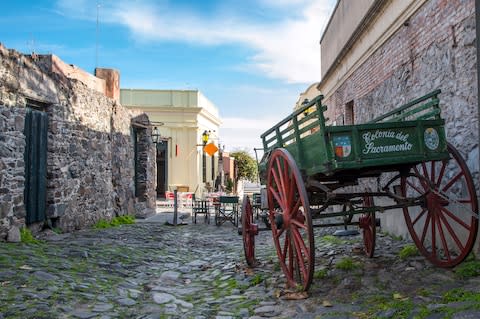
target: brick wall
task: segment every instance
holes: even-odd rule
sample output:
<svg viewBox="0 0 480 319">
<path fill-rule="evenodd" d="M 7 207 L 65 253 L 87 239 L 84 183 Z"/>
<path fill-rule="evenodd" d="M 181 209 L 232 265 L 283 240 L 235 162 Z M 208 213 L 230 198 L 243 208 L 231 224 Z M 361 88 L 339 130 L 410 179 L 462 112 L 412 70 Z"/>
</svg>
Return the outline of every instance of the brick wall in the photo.
<svg viewBox="0 0 480 319">
<path fill-rule="evenodd" d="M 440 97 L 443 117 L 446 121 L 447 138 L 461 152 L 474 176 L 478 191 L 479 173 L 478 118 L 477 101 L 478 97 L 476 77 L 476 57 L 475 2 L 471 0 L 431 0 L 418 10 L 401 28 L 340 86 L 336 92 L 324 101 L 329 107 L 328 116 L 332 120 L 341 117 L 347 103 L 353 99 L 355 123 L 365 122 L 417 97 L 439 88 L 443 91 Z"/>
</svg>

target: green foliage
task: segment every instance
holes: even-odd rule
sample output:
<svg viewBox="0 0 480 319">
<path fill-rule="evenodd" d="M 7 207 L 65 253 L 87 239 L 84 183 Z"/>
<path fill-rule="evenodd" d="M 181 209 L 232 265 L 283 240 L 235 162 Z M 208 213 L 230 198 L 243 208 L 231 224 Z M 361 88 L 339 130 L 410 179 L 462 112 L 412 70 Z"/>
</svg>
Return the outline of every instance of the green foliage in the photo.
<svg viewBox="0 0 480 319">
<path fill-rule="evenodd" d="M 425 297 L 428 297 L 432 295 L 432 292 L 425 288 L 421 288 L 417 290 L 417 295 Z"/>
<path fill-rule="evenodd" d="M 32 233 L 31 232 L 28 228 L 22 227 L 20 230 L 20 234 L 21 242 L 24 243 L 39 243 L 39 241 L 33 237 Z"/>
<path fill-rule="evenodd" d="M 93 227 L 97 229 L 102 229 L 114 227 L 126 224 L 134 224 L 135 222 L 135 217 L 131 215 L 123 215 L 121 216 L 115 217 L 110 221 L 109 221 L 102 219 L 97 222 Z"/>
<path fill-rule="evenodd" d="M 410 318 L 409 316 L 411 313 L 414 307 L 414 305 L 412 301 L 408 299 L 404 300 L 395 300 L 379 305 L 380 310 L 384 311 L 394 309 L 395 311 L 393 318 Z"/>
<path fill-rule="evenodd" d="M 457 288 L 451 290 L 444 294 L 442 300 L 444 303 L 459 302 L 470 301 L 478 303 L 480 303 L 480 292 L 475 292 L 466 290 L 462 288 Z"/>
<path fill-rule="evenodd" d="M 230 156 L 235 158 L 235 164 L 238 170 L 237 169 L 236 183 L 241 179 L 245 179 L 251 181 L 256 180 L 257 174 L 257 164 L 254 158 L 250 156 L 248 152 L 244 151 L 237 151 L 229 154 Z"/>
<path fill-rule="evenodd" d="M 415 256 L 419 254 L 417 247 L 413 244 L 409 244 L 405 246 L 404 246 L 399 253 L 399 257 L 403 260 L 404 260 L 410 257 Z"/>
<path fill-rule="evenodd" d="M 326 269 L 321 269 L 316 271 L 315 271 L 313 276 L 315 280 L 316 279 L 322 279 L 326 278 L 327 274 L 328 274 L 328 270 Z"/>
<path fill-rule="evenodd" d="M 226 189 L 225 189 L 227 193 L 231 193 L 232 192 L 234 187 L 234 183 L 233 181 L 229 176 L 226 181 Z"/>
<path fill-rule="evenodd" d="M 264 279 L 262 275 L 258 274 L 257 274 L 252 278 L 251 283 L 254 286 L 260 284 Z"/>
<path fill-rule="evenodd" d="M 470 260 L 464 262 L 458 266 L 454 269 L 455 274 L 462 278 L 468 278 L 478 276 L 480 275 L 480 261 L 476 260 Z"/>
<path fill-rule="evenodd" d="M 227 282 L 228 286 L 227 286 L 230 290 L 232 289 L 236 289 L 238 287 L 238 283 L 236 279 L 234 278 L 230 278 Z"/>
<path fill-rule="evenodd" d="M 322 237 L 321 236 L 320 241 L 327 243 L 336 244 L 334 245 L 343 244 L 347 242 L 338 238 L 332 235 L 326 235 Z"/>
<path fill-rule="evenodd" d="M 338 269 L 346 271 L 351 270 L 358 268 L 359 268 L 360 265 L 351 258 L 350 257 L 346 257 L 342 259 L 337 263 L 336 263 L 335 267 Z"/>
</svg>

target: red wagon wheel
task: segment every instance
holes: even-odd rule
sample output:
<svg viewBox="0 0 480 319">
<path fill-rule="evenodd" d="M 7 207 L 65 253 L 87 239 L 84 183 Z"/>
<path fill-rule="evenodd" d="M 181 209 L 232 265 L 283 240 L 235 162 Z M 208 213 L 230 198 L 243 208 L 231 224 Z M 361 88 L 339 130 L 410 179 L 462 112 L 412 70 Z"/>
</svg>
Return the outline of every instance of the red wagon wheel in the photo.
<svg viewBox="0 0 480 319">
<path fill-rule="evenodd" d="M 270 220 L 273 238 L 275 244 L 280 265 L 286 277 L 288 287 L 307 291 L 312 281 L 314 269 L 314 241 L 309 202 L 300 172 L 292 156 L 284 149 L 276 149 L 272 154 L 269 162 L 267 180 L 267 188 Z"/>
<path fill-rule="evenodd" d="M 245 256 L 248 265 L 252 267 L 256 265 L 255 258 L 255 236 L 258 235 L 258 228 L 257 224 L 253 224 L 253 210 L 248 196 L 245 196 L 242 205 L 241 222 L 242 220 L 242 230 L 243 244 Z"/>
<path fill-rule="evenodd" d="M 359 227 L 362 229 L 363 233 L 364 250 L 366 254 L 371 259 L 374 255 L 376 236 L 376 222 L 375 211 L 363 214 L 359 217 Z M 363 196 L 363 206 L 366 208 L 374 206 L 373 196 Z"/>
<path fill-rule="evenodd" d="M 452 157 L 448 160 L 427 162 L 419 164 L 410 171 L 416 176 L 403 177 L 401 181 L 402 194 L 407 197 L 416 197 L 424 194 L 425 202 L 421 207 L 407 207 L 403 209 L 407 227 L 416 245 L 422 254 L 435 265 L 442 267 L 452 267 L 463 261 L 470 252 L 475 242 L 478 226 L 478 205 L 473 180 L 466 164 L 457 150 L 448 143 L 448 151 Z"/>
</svg>

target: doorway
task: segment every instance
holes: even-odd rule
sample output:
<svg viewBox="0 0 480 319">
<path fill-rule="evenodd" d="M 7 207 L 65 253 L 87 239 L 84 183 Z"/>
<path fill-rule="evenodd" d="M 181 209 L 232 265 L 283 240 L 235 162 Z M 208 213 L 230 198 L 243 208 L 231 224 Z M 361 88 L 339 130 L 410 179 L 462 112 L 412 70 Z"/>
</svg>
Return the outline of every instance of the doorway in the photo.
<svg viewBox="0 0 480 319">
<path fill-rule="evenodd" d="M 166 192 L 168 188 L 168 177 L 167 179 L 168 173 L 168 141 L 163 141 L 156 144 L 157 148 L 156 147 L 157 153 L 156 159 L 157 171 L 157 186 L 156 190 L 157 194 L 157 197 L 164 198 Z"/>
<path fill-rule="evenodd" d="M 25 162 L 25 187 L 24 192 L 26 211 L 26 225 L 44 221 L 46 217 L 46 188 L 47 176 L 46 172 L 47 166 L 47 144 L 48 120 L 47 113 L 42 111 L 36 110 L 28 107 L 26 111 L 24 132 L 26 144 L 24 156 Z"/>
</svg>

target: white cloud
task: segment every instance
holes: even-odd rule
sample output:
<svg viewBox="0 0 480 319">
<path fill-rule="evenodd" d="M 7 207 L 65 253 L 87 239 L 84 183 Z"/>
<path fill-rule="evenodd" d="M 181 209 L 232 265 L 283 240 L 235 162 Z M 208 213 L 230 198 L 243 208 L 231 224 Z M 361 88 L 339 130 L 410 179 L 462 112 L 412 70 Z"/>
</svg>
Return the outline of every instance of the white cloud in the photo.
<svg viewBox="0 0 480 319">
<path fill-rule="evenodd" d="M 334 4 L 334 0 L 263 0 L 264 5 L 277 6 L 288 6 L 292 12 L 298 12 L 296 18 L 287 18 L 281 22 L 251 21 L 246 17 L 237 16 L 234 12 L 227 12 L 220 10 L 212 16 L 205 17 L 198 13 L 177 9 L 164 3 L 141 1 L 120 1 L 101 6 L 101 18 L 102 22 L 122 24 L 126 27 L 138 38 L 149 41 L 158 40 L 181 41 L 201 45 L 239 44 L 251 48 L 256 53 L 250 57 L 246 66 L 250 69 L 272 78 L 280 79 L 290 83 L 310 83 L 318 81 L 320 77 L 320 56 L 319 41 L 322 29 L 325 25 Z M 64 11 L 70 10 L 70 14 L 81 13 L 85 19 L 85 11 L 86 0 L 60 0 L 58 7 Z M 95 13 L 88 18 L 95 18 Z M 96 6 L 94 2 L 93 11 Z"/>
<path fill-rule="evenodd" d="M 258 119 L 252 118 L 230 117 L 222 118 L 223 122 L 221 128 L 230 129 L 254 129 L 265 130 L 270 127 L 274 125 L 278 120 L 271 118 Z"/>
<path fill-rule="evenodd" d="M 255 118 L 229 117 L 222 119 L 223 123 L 220 129 L 220 143 L 224 145 L 227 151 L 234 151 L 239 149 L 248 151 L 254 156 L 254 148 L 263 148 L 262 141 L 260 136 L 268 129 L 273 126 L 281 120 L 281 118 L 270 117 L 261 119 Z M 262 155 L 262 152 L 258 153 Z"/>
</svg>

